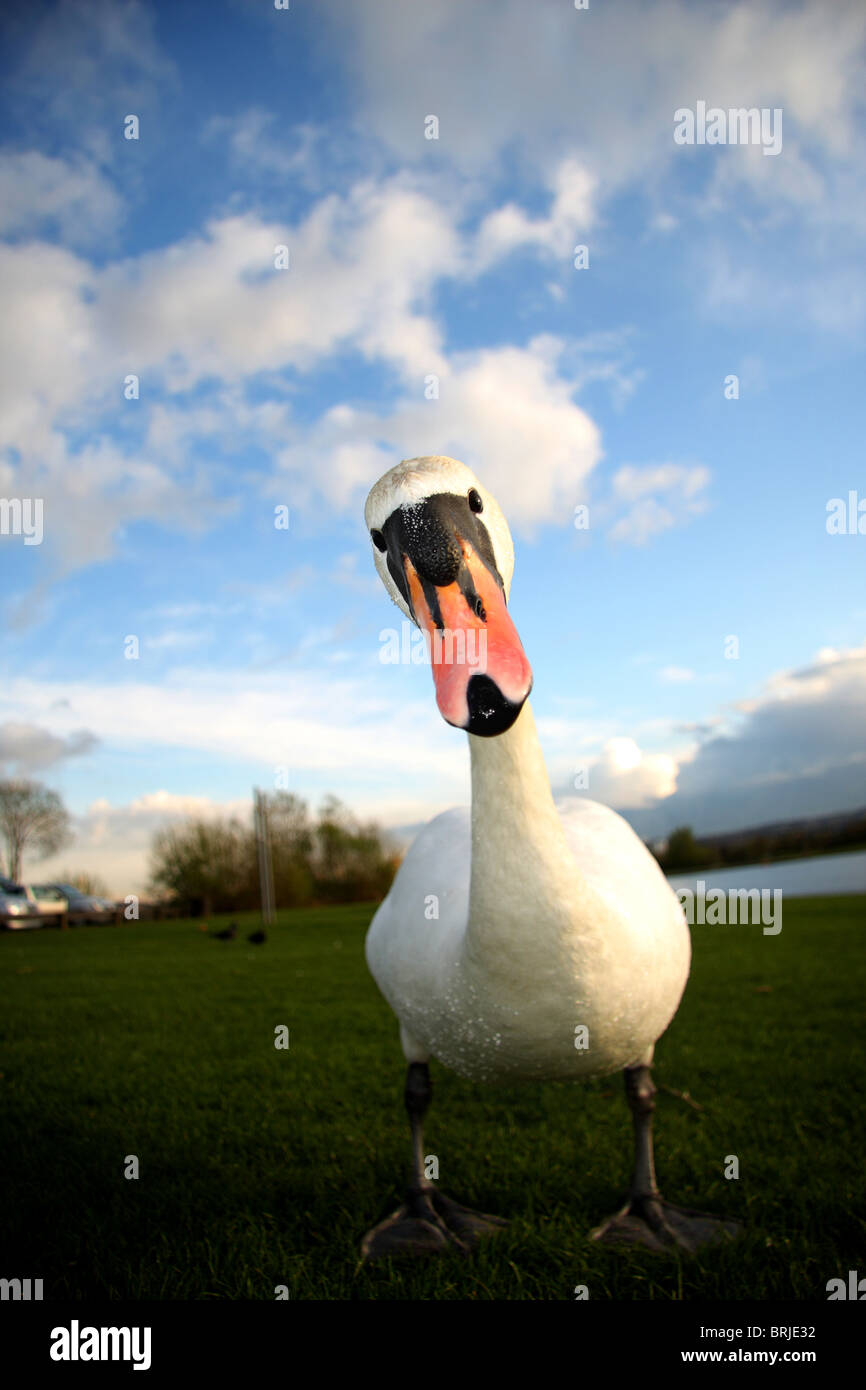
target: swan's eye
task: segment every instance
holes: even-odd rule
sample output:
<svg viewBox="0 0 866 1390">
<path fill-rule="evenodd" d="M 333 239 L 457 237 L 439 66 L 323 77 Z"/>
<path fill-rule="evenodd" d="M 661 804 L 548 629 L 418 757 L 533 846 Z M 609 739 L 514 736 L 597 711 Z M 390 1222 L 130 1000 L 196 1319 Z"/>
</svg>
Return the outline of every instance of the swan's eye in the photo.
<svg viewBox="0 0 866 1390">
<path fill-rule="evenodd" d="M 483 509 L 483 502 L 481 497 L 476 489 L 471 489 L 468 494 L 468 501 L 471 511 L 475 513 L 480 513 Z"/>
<path fill-rule="evenodd" d="M 373 529 L 370 534 L 374 544 L 380 552 L 384 552 L 386 550 L 387 546 L 385 539 L 381 531 Z"/>
</svg>

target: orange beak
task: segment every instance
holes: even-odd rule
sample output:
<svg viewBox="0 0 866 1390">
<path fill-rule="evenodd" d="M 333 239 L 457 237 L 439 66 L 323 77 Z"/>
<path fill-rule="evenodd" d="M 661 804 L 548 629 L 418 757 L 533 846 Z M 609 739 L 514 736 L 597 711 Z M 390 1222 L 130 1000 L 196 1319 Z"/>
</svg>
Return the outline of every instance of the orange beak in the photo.
<svg viewBox="0 0 866 1390">
<path fill-rule="evenodd" d="M 465 568 L 471 580 L 470 598 L 457 580 L 435 589 L 441 623 L 432 615 L 419 574 L 409 557 L 404 555 L 404 566 L 414 614 L 426 637 L 430 650 L 437 704 L 445 721 L 476 735 L 491 736 L 504 732 L 515 720 L 532 687 L 532 672 L 497 580 L 468 541 L 460 540 Z"/>
</svg>

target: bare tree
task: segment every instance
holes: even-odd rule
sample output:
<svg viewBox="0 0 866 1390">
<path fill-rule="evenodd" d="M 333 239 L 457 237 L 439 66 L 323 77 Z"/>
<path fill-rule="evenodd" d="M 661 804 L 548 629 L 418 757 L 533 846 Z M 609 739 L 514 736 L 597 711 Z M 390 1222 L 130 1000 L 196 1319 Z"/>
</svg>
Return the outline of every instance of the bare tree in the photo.
<svg viewBox="0 0 866 1390">
<path fill-rule="evenodd" d="M 105 880 L 95 873 L 84 870 L 74 873 L 64 870 L 58 877 L 59 881 L 77 888 L 80 892 L 88 896 L 100 897 L 106 899 L 110 899 L 110 892 Z"/>
<path fill-rule="evenodd" d="M 0 835 L 5 843 L 8 873 L 11 880 L 20 881 L 23 855 L 26 848 L 39 859 L 55 853 L 71 840 L 70 818 L 58 794 L 40 783 L 21 780 L 0 781 Z"/>
</svg>

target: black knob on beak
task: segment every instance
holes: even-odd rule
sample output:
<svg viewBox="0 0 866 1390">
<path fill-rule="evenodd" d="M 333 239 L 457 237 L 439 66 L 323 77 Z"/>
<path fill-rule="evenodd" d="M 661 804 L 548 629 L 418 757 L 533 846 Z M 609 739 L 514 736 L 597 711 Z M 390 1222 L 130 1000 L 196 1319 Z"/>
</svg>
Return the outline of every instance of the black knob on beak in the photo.
<svg viewBox="0 0 866 1390">
<path fill-rule="evenodd" d="M 482 737 L 496 736 L 506 731 L 513 725 L 523 706 L 523 702 L 516 703 L 507 699 L 493 680 L 488 675 L 476 674 L 470 678 L 467 688 L 467 699 L 469 718 L 466 728 L 467 732 Z"/>
</svg>

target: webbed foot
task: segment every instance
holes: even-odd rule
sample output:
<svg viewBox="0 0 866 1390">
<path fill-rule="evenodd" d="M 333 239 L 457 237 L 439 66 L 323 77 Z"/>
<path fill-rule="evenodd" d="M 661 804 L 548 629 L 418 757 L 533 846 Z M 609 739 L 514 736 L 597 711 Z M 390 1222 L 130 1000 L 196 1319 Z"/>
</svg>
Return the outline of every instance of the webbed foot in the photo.
<svg viewBox="0 0 866 1390">
<path fill-rule="evenodd" d="M 693 1209 L 678 1207 L 657 1195 L 633 1197 L 621 1211 L 591 1231 L 591 1239 L 610 1245 L 637 1245 L 659 1252 L 677 1250 L 692 1253 L 703 1247 L 739 1236 L 743 1230 L 742 1224 L 734 1220 L 725 1220 Z"/>
<path fill-rule="evenodd" d="M 420 1189 L 410 1190 L 404 1204 L 365 1235 L 361 1248 L 363 1261 L 367 1263 L 386 1257 L 416 1257 L 441 1253 L 452 1248 L 467 1254 L 482 1237 L 494 1234 L 508 1225 L 504 1219 L 472 1210 L 445 1196 L 434 1185 Z"/>
</svg>

